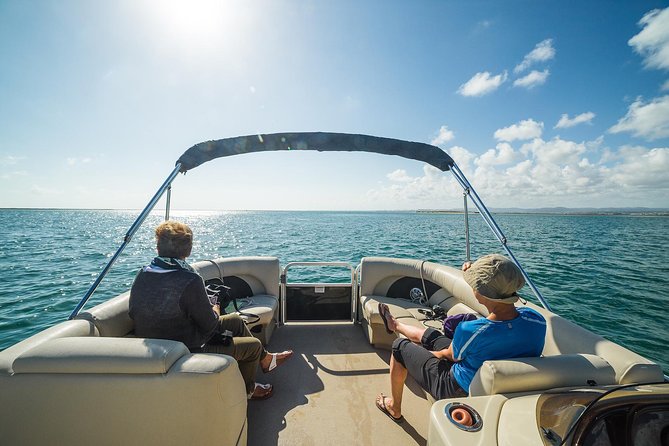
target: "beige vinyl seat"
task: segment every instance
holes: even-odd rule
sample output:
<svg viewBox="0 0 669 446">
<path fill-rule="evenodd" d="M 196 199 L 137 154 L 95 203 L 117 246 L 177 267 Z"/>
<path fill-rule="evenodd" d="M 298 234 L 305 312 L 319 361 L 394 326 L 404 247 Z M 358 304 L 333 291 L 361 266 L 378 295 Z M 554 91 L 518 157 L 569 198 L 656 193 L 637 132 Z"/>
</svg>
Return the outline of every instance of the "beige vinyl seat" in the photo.
<svg viewBox="0 0 669 446">
<path fill-rule="evenodd" d="M 246 410 L 247 400 L 244 383 L 235 360 L 227 355 L 193 354 L 180 342 L 132 337 L 133 322 L 128 315 L 128 292 L 80 314 L 77 318 L 60 323 L 0 352 L 0 444 L 130 445 L 177 444 L 207 445 L 214 444 L 245 445 L 247 436 Z"/>
<path fill-rule="evenodd" d="M 242 294 L 245 298 L 239 300 L 239 309 L 243 318 L 247 320 L 249 329 L 264 345 L 268 344 L 277 325 L 279 301 L 279 260 L 275 257 L 231 257 L 212 260 L 195 262 L 192 266 L 205 280 L 216 278 L 223 279 L 226 284 L 234 287 L 231 291 L 232 295 Z"/>
<path fill-rule="evenodd" d="M 527 306 L 536 310 L 545 317 L 547 324 L 545 346 L 541 357 L 486 361 L 476 374 L 469 390 L 471 396 L 547 390 L 558 387 L 658 382 L 663 380 L 663 374 L 660 366 L 625 348 L 587 330 L 549 311 L 528 302 Z M 381 348 L 389 348 L 396 336 L 387 334 L 378 310 L 379 301 L 388 304 L 392 314 L 403 322 L 418 326 L 433 325 L 417 310 L 423 306 L 407 300 L 388 295 L 391 288 L 401 280 L 412 280 L 422 286 L 423 280 L 434 285 L 427 306 L 440 305 L 449 315 L 470 312 L 484 317 L 488 314 L 486 308 L 477 302 L 471 289 L 464 280 L 459 269 L 434 263 L 415 260 L 373 257 L 362 259 L 360 271 L 360 297 L 359 312 L 363 328 L 370 343 Z"/>
</svg>

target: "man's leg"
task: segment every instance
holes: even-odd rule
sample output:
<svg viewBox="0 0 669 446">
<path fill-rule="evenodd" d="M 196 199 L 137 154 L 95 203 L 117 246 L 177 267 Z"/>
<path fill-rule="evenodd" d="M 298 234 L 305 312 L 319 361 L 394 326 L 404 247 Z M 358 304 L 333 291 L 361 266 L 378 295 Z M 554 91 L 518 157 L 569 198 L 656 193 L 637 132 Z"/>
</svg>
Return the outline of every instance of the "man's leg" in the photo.
<svg viewBox="0 0 669 446">
<path fill-rule="evenodd" d="M 390 362 L 390 379 L 392 400 L 386 402 L 386 406 L 391 415 L 398 419 L 401 415 L 401 408 L 403 393 L 403 389 L 408 373 L 404 365 L 395 359 L 394 355 L 391 355 Z"/>
<path fill-rule="evenodd" d="M 386 319 L 386 324 L 389 329 L 395 332 L 403 335 L 411 341 L 415 343 L 421 343 L 421 340 L 426 329 L 425 327 L 417 327 L 403 323 L 392 316 L 388 307 L 386 304 L 380 303 L 379 305 L 379 309 L 381 317 Z"/>
<path fill-rule="evenodd" d="M 228 345 L 216 344 L 206 344 L 203 349 L 204 352 L 211 353 L 225 354 L 233 357 L 237 361 L 240 372 L 245 382 L 247 393 L 253 392 L 255 385 L 255 379 L 257 370 L 261 355 L 264 350 L 261 341 L 253 337 L 233 337 L 231 341 Z"/>
<path fill-rule="evenodd" d="M 226 330 L 232 331 L 232 337 L 252 338 L 253 336 L 246 325 L 243 319 L 238 314 L 231 313 L 219 316 L 219 330 L 221 333 Z M 260 356 L 260 362 L 267 356 L 268 353 L 261 344 L 262 350 Z"/>
<path fill-rule="evenodd" d="M 422 346 L 403 338 L 398 338 L 393 342 L 390 363 L 390 376 L 391 392 L 392 398 L 381 395 L 377 398 L 377 405 L 381 406 L 385 405 L 388 412 L 395 418 L 399 418 L 402 412 L 401 408 L 404 384 L 409 373 L 417 382 L 422 387 L 432 394 L 432 380 L 426 377 L 426 373 L 425 365 L 433 361 L 438 361 L 431 352 Z"/>
<path fill-rule="evenodd" d="M 424 333 L 425 333 L 426 329 L 425 327 L 418 327 L 402 323 L 400 320 L 395 319 L 395 331 L 403 335 L 412 342 L 420 344 Z"/>
<path fill-rule="evenodd" d="M 256 339 L 252 334 L 244 321 L 239 315 L 233 313 L 220 316 L 219 319 L 219 329 L 222 333 L 225 330 L 230 330 L 235 338 L 243 339 L 246 338 Z M 270 353 L 261 345 L 261 350 L 259 362 L 260 365 L 264 371 L 271 371 L 270 367 L 273 359 L 275 362 L 275 368 L 293 355 L 291 350 L 278 353 Z"/>
</svg>

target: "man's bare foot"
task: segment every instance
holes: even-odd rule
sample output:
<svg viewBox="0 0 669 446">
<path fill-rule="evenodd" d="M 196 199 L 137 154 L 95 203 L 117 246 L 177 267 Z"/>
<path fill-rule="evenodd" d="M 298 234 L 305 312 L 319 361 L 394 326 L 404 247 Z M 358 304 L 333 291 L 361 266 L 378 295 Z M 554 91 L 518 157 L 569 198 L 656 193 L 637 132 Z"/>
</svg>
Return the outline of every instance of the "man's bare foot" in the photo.
<svg viewBox="0 0 669 446">
<path fill-rule="evenodd" d="M 394 403 L 393 398 L 387 397 L 382 393 L 376 397 L 376 405 L 378 409 L 388 416 L 397 423 L 400 423 L 404 421 L 404 418 L 401 414 L 401 410 L 393 407 Z"/>
<path fill-rule="evenodd" d="M 264 373 L 270 372 L 294 355 L 292 350 L 288 350 L 280 353 L 268 353 L 263 359 L 260 364 L 262 369 Z"/>
</svg>

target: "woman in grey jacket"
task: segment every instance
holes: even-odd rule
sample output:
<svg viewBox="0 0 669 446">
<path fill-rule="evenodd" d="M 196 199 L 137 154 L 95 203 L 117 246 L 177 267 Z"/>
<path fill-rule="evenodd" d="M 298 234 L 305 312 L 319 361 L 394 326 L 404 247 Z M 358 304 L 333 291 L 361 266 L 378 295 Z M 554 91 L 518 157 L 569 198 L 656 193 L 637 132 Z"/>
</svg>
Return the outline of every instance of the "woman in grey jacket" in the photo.
<svg viewBox="0 0 669 446">
<path fill-rule="evenodd" d="M 142 337 L 176 340 L 184 343 L 191 351 L 226 354 L 236 358 L 250 399 L 265 399 L 271 397 L 273 390 L 272 385 L 256 383 L 255 378 L 258 364 L 266 374 L 292 356 L 292 350 L 276 353 L 267 352 L 259 339 L 253 337 L 243 320 L 236 314 L 221 315 L 220 305 L 211 305 L 202 279 L 185 260 L 191 253 L 193 236 L 192 231 L 187 225 L 174 221 L 165 221 L 155 229 L 158 255 L 149 265 L 141 269 L 135 279 L 131 289 L 128 312 L 135 323 L 135 335 Z M 231 334 L 231 339 L 219 335 L 227 331 Z"/>
</svg>

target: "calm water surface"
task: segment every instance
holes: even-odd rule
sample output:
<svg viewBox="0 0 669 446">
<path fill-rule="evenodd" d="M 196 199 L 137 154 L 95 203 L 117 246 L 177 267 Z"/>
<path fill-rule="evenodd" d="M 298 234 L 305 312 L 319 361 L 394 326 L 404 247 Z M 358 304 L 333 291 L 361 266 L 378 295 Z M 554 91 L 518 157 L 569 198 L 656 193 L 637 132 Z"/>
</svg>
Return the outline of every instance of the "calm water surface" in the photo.
<svg viewBox="0 0 669 446">
<path fill-rule="evenodd" d="M 510 246 L 543 294 L 558 314 L 660 363 L 667 374 L 669 370 L 668 327 L 664 313 L 669 306 L 669 217 L 516 215 L 495 215 L 496 220 L 509 240 Z M 176 212 L 171 216 L 187 223 L 194 229 L 195 241 L 191 262 L 208 258 L 245 255 L 269 255 L 278 257 L 282 265 L 296 261 L 344 261 L 356 266 L 364 255 L 417 258 L 457 266 L 465 259 L 463 220 L 462 215 L 369 212 Z M 119 245 L 138 211 L 82 210 L 0 210 L 0 343 L 2 349 L 67 318 Z M 87 306 L 91 306 L 127 290 L 140 266 L 148 263 L 154 254 L 153 229 L 163 218 L 157 213 L 148 218 L 102 283 Z M 479 217 L 470 218 L 473 257 L 503 250 Z M 342 270 L 295 269 L 290 271 L 289 281 L 325 281 L 345 276 Z M 531 291 L 526 287 L 523 294 L 531 299 Z"/>
</svg>

